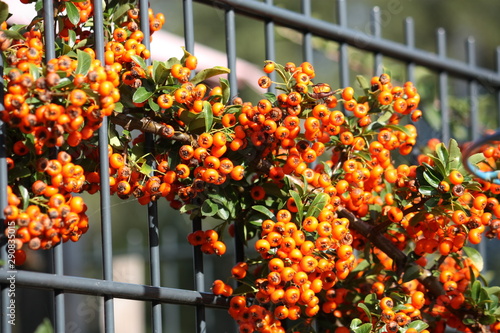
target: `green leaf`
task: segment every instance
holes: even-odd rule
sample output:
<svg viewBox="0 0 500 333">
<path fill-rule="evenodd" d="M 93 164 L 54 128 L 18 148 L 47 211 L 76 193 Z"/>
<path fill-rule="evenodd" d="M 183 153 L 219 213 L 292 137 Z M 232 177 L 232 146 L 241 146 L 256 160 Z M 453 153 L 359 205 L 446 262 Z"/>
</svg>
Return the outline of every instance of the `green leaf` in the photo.
<svg viewBox="0 0 500 333">
<path fill-rule="evenodd" d="M 77 25 L 80 21 L 80 16 L 78 8 L 71 2 L 66 2 L 65 4 L 68 18 L 73 25 Z"/>
<path fill-rule="evenodd" d="M 424 204 L 424 205 L 427 211 L 430 211 L 436 207 L 437 207 L 438 204 L 440 199 L 437 197 L 430 197 Z"/>
<path fill-rule="evenodd" d="M 230 214 L 228 210 L 224 207 L 219 207 L 218 212 L 217 210 L 217 215 L 223 220 L 228 220 L 230 218 Z"/>
<path fill-rule="evenodd" d="M 427 170 L 423 172 L 423 176 L 429 185 L 436 189 L 438 188 L 439 184 L 442 180 L 443 179 L 438 179 L 435 174 L 432 173 L 428 170 Z"/>
<path fill-rule="evenodd" d="M 471 288 L 471 299 L 475 304 L 479 303 L 480 299 L 481 289 L 481 284 L 480 282 L 476 280 L 472 285 Z"/>
<path fill-rule="evenodd" d="M 495 316 L 491 315 L 485 315 L 479 318 L 479 322 L 484 325 L 490 325 L 496 322 L 497 320 Z"/>
<path fill-rule="evenodd" d="M 456 140 L 452 139 L 450 139 L 449 144 L 449 149 L 448 147 L 449 153 L 449 160 L 450 168 L 453 169 L 459 169 L 461 164 L 462 153 L 461 153 L 460 149 Z"/>
<path fill-rule="evenodd" d="M 53 333 L 54 331 L 51 322 L 48 318 L 44 318 L 43 322 L 39 324 L 34 333 Z"/>
<path fill-rule="evenodd" d="M 228 68 L 220 66 L 215 66 L 215 67 L 202 70 L 195 75 L 191 81 L 194 85 L 195 85 L 211 77 L 224 74 L 228 74 L 230 71 Z"/>
<path fill-rule="evenodd" d="M 8 4 L 2 1 L 0 1 L 0 23 L 2 23 L 8 19 L 9 15 L 9 11 Z"/>
<path fill-rule="evenodd" d="M 403 282 L 407 282 L 413 280 L 417 278 L 421 275 L 420 266 L 418 265 L 410 265 L 405 271 L 403 277 Z"/>
<path fill-rule="evenodd" d="M 275 103 L 277 99 L 275 94 L 268 92 L 264 94 L 265 99 L 269 100 L 272 103 L 270 104 L 274 104 Z"/>
<path fill-rule="evenodd" d="M 144 102 L 151 97 L 154 93 L 153 91 L 149 91 L 143 86 L 142 86 L 138 88 L 133 95 L 132 100 L 135 103 L 140 103 Z"/>
<path fill-rule="evenodd" d="M 145 175 L 150 175 L 154 172 L 154 168 L 150 165 L 147 163 L 143 163 L 140 168 L 139 172 Z"/>
<path fill-rule="evenodd" d="M 89 71 L 91 66 L 92 60 L 91 55 L 86 52 L 80 51 L 82 50 L 77 50 L 77 67 L 74 74 L 78 74 L 87 75 L 88 71 Z"/>
<path fill-rule="evenodd" d="M 168 76 L 170 72 L 168 68 L 166 66 L 164 62 L 159 62 L 161 61 L 154 60 L 153 63 L 153 81 L 158 85 L 163 85 L 167 79 Z"/>
<path fill-rule="evenodd" d="M 207 216 L 209 217 L 213 216 L 217 213 L 218 207 L 218 205 L 210 200 L 211 199 L 206 199 L 203 203 L 201 207 L 201 211 L 203 216 Z"/>
<path fill-rule="evenodd" d="M 307 211 L 306 216 L 312 216 L 317 217 L 322 209 L 324 208 L 329 201 L 330 198 L 328 194 L 324 193 L 318 193 L 315 197 L 313 201 L 310 205 Z"/>
<path fill-rule="evenodd" d="M 370 323 L 366 323 L 358 327 L 355 331 L 357 333 L 370 333 L 372 330 L 372 324 Z"/>
<path fill-rule="evenodd" d="M 137 55 L 134 55 L 131 57 L 134 62 L 147 72 L 147 65 L 143 58 Z"/>
<path fill-rule="evenodd" d="M 76 39 L 76 32 L 74 30 L 70 29 L 68 31 L 68 46 L 73 47 L 75 43 Z"/>
<path fill-rule="evenodd" d="M 424 185 L 419 187 L 419 191 L 422 195 L 427 196 L 431 196 L 437 194 L 437 190 L 430 186 L 426 186 Z"/>
<path fill-rule="evenodd" d="M 362 309 L 365 313 L 371 322 L 372 315 L 371 314 L 371 312 L 365 303 L 360 302 L 360 303 L 357 304 L 357 307 Z"/>
<path fill-rule="evenodd" d="M 289 192 L 290 195 L 294 200 L 297 207 L 297 218 L 299 222 L 301 222 L 303 218 L 303 204 L 298 192 L 291 190 Z"/>
<path fill-rule="evenodd" d="M 471 247 L 463 246 L 463 250 L 467 256 L 471 259 L 474 264 L 479 271 L 482 271 L 484 267 L 484 262 L 482 257 L 478 250 L 475 249 Z"/>
<path fill-rule="evenodd" d="M 360 319 L 356 318 L 355 318 L 351 321 L 350 328 L 350 329 L 354 331 L 356 329 L 362 324 L 362 321 Z"/>
<path fill-rule="evenodd" d="M 59 89 L 67 86 L 72 84 L 72 80 L 69 78 L 68 77 L 64 77 L 64 79 L 63 77 L 55 87 L 54 85 L 54 89 Z"/>
<path fill-rule="evenodd" d="M 203 101 L 203 109 L 202 113 L 205 120 L 205 131 L 208 132 L 211 130 L 213 123 L 213 113 L 211 105 L 208 101 Z"/>
<path fill-rule="evenodd" d="M 11 30 L 3 30 L 3 33 L 4 31 L 6 37 L 8 38 L 21 40 L 25 40 L 25 38 L 22 34 L 17 31 Z"/>
<path fill-rule="evenodd" d="M 356 78 L 358 83 L 360 87 L 364 90 L 365 94 L 369 92 L 371 87 L 369 83 L 365 77 L 361 75 L 357 75 Z"/>
<path fill-rule="evenodd" d="M 125 3 L 116 8 L 115 6 L 112 11 L 113 21 L 115 21 L 127 13 L 128 10 L 132 7 L 130 3 Z"/>
<path fill-rule="evenodd" d="M 412 321 L 408 326 L 408 328 L 413 328 L 417 330 L 419 332 L 429 327 L 429 325 L 423 321 L 419 320 L 414 320 L 416 321 Z"/>
<path fill-rule="evenodd" d="M 251 208 L 263 214 L 270 219 L 275 219 L 275 215 L 266 207 L 261 205 L 255 205 Z"/>
<path fill-rule="evenodd" d="M 23 206 L 23 210 L 24 210 L 28 207 L 29 203 L 29 193 L 28 189 L 24 186 L 23 185 L 19 185 L 18 187 L 22 200 Z"/>
<path fill-rule="evenodd" d="M 449 153 L 444 144 L 442 143 L 440 143 L 436 145 L 436 154 L 438 158 L 442 161 L 445 166 L 448 166 L 449 158 Z"/>
<path fill-rule="evenodd" d="M 159 105 L 155 102 L 154 98 L 150 98 L 149 100 L 148 98 L 148 105 L 150 106 L 151 110 L 155 111 L 153 112 L 158 112 L 160 109 Z"/>
<path fill-rule="evenodd" d="M 476 165 L 479 163 L 484 161 L 485 159 L 485 158 L 483 153 L 478 153 L 471 155 L 468 159 L 468 160 L 471 164 Z"/>
<path fill-rule="evenodd" d="M 384 126 L 389 129 L 391 129 L 396 131 L 400 131 L 406 134 L 406 135 L 411 137 L 413 135 L 409 129 L 404 126 L 400 125 L 391 125 L 389 124 Z"/>
<path fill-rule="evenodd" d="M 187 213 L 189 211 L 200 208 L 198 205 L 192 204 L 185 204 L 180 208 L 179 212 L 185 214 L 183 213 Z"/>
<path fill-rule="evenodd" d="M 229 82 L 227 79 L 223 78 L 219 78 L 219 82 L 222 90 L 222 100 L 221 102 L 225 105 L 227 104 L 231 96 L 230 91 L 230 87 Z"/>
</svg>

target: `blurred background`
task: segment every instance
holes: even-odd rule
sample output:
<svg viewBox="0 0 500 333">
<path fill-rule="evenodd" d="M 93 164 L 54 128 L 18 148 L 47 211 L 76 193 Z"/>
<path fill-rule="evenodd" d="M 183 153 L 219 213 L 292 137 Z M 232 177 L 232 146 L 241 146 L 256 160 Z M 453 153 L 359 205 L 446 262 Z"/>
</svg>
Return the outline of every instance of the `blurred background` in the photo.
<svg viewBox="0 0 500 333">
<path fill-rule="evenodd" d="M 347 27 L 371 35 L 369 20 L 372 6 L 379 6 L 381 16 L 382 38 L 405 44 L 403 22 L 408 16 L 413 18 L 415 29 L 415 48 L 436 53 L 437 29 L 446 29 L 447 53 L 449 57 L 466 62 L 466 40 L 473 35 L 476 51 L 476 66 L 497 70 L 497 47 L 500 43 L 498 14 L 500 10 L 500 2 L 492 0 L 465 1 L 399 0 L 348 0 L 347 5 Z M 112 205 L 114 261 L 115 281 L 149 284 L 147 210 L 133 200 L 124 201 L 114 197 Z M 193 290 L 192 248 L 185 239 L 192 227 L 188 218 L 171 209 L 165 200 L 159 203 L 160 238 L 162 262 L 162 286 Z M 264 91 L 257 87 L 256 79 L 263 74 L 261 70 L 266 57 L 264 46 L 264 22 L 236 14 L 239 95 L 245 100 L 256 102 Z M 216 6 L 194 3 L 195 45 L 194 53 L 199 59 L 200 69 L 213 66 L 226 66 L 224 10 Z M 86 196 L 91 224 L 89 232 L 77 243 L 64 244 L 66 274 L 101 279 L 101 259 L 99 198 Z M 166 60 L 171 56 L 182 57 L 183 31 L 183 1 L 151 0 L 151 6 L 155 12 L 163 12 L 167 18 L 162 33 L 155 34 L 152 43 L 152 56 L 158 60 Z M 422 97 L 421 108 L 424 113 L 424 120 L 419 126 L 419 145 L 423 147 L 429 138 L 438 137 L 441 121 L 437 90 L 438 74 L 417 66 L 415 73 L 417 87 Z M 102 305 L 99 297 L 66 294 L 68 332 L 100 332 L 102 325 Z M 466 81 L 449 77 L 451 124 L 451 136 L 463 143 L 471 138 L 468 114 L 469 105 Z M 313 62 L 317 74 L 315 82 L 328 82 L 335 88 L 339 88 L 338 43 L 313 37 Z M 150 305 L 142 302 L 116 300 L 115 307 L 117 326 L 121 317 L 125 326 L 117 328 L 117 332 L 148 332 Z M 280 63 L 291 61 L 300 64 L 303 60 L 301 32 L 276 26 L 276 61 Z M 169 332 L 194 332 L 194 307 L 163 305 L 164 323 Z M 222 257 L 205 256 L 205 290 L 209 291 L 212 281 L 217 278 L 226 279 L 232 263 L 230 236 L 225 235 L 224 239 L 228 245 L 228 254 Z M 481 130 L 498 128 L 496 98 L 482 85 L 478 95 Z M 373 55 L 351 47 L 348 52 L 351 83 L 360 74 L 369 78 L 374 75 Z M 225 311 L 207 309 L 207 331 L 236 332 L 235 325 Z M 337 23 L 336 1 L 311 0 L 311 17 Z M 405 63 L 384 57 L 384 68 L 397 83 L 407 81 Z M 25 268 L 32 270 L 44 270 L 50 260 L 49 256 L 39 252 L 30 254 Z M 500 268 L 493 255 L 487 255 L 488 263 L 484 275 L 490 281 L 498 285 Z M 275 0 L 274 5 L 301 13 L 301 0 Z M 50 317 L 51 306 L 44 301 L 38 303 L 22 302 L 21 306 L 40 309 L 41 317 Z M 27 299 L 33 300 L 50 293 L 36 290 L 25 290 Z M 32 318 L 19 332 L 32 332 L 41 321 Z M 499 241 L 488 241 L 486 247 L 486 254 L 499 250 Z M 215 222 L 204 221 L 203 229 L 211 228 Z"/>
</svg>

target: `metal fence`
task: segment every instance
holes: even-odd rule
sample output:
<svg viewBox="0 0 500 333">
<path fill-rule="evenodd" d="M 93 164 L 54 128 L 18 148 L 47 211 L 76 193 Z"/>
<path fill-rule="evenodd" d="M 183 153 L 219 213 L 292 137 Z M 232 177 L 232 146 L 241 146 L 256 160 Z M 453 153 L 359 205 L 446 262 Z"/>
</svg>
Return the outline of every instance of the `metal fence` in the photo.
<svg viewBox="0 0 500 333">
<path fill-rule="evenodd" d="M 315 63 L 313 40 L 319 38 L 337 43 L 339 86 L 347 86 L 350 82 L 349 49 L 359 50 L 373 57 L 373 75 L 380 74 L 384 61 L 392 58 L 405 64 L 406 80 L 415 81 L 416 67 L 423 67 L 436 74 L 437 80 L 437 92 L 441 113 L 441 139 L 446 142 L 452 135 L 450 128 L 449 78 L 457 78 L 465 83 L 467 99 L 470 111 L 470 139 L 476 139 L 480 134 L 479 107 L 478 97 L 480 90 L 488 91 L 496 100 L 495 122 L 500 124 L 500 72 L 476 67 L 474 39 L 466 41 L 466 63 L 449 58 L 446 53 L 446 35 L 444 30 L 437 30 L 437 51 L 432 53 L 415 48 L 414 24 L 411 18 L 405 19 L 405 44 L 398 43 L 381 38 L 381 9 L 375 8 L 371 11 L 370 34 L 349 28 L 346 21 L 347 0 L 336 0 L 336 23 L 322 21 L 311 16 L 311 0 L 301 0 L 301 11 L 294 11 L 275 6 L 272 0 L 198 0 L 199 3 L 216 8 L 223 16 L 226 36 L 219 36 L 226 41 L 227 66 L 232 70 L 228 77 L 232 87 L 238 82 L 237 59 L 237 35 L 236 22 L 244 16 L 264 23 L 264 50 L 266 59 L 278 60 L 275 37 L 277 27 L 285 27 L 301 35 L 302 60 Z M 204 259 L 200 250 L 196 249 L 188 257 L 192 258 L 194 270 L 194 290 L 163 287 L 162 266 L 165 260 L 162 249 L 171 245 L 161 242 L 165 229 L 161 230 L 157 203 L 149 204 L 144 220 L 147 225 L 148 235 L 147 256 L 149 281 L 143 284 L 118 282 L 113 280 L 113 239 L 112 220 L 114 215 L 109 193 L 102 191 L 99 206 L 101 231 L 99 235 L 102 254 L 97 256 L 102 268 L 102 278 L 93 278 L 68 275 L 62 245 L 56 247 L 47 254 L 51 267 L 45 272 L 12 269 L 5 265 L 0 268 L 1 298 L 1 331 L 6 333 L 20 331 L 9 323 L 10 304 L 24 290 L 41 289 L 46 291 L 42 305 L 28 304 L 28 312 L 42 311 L 41 307 L 49 307 L 48 314 L 56 332 L 85 331 L 81 328 L 68 326 L 68 314 L 73 303 L 67 300 L 74 294 L 97 297 L 96 316 L 103 319 L 103 323 L 98 329 L 113 333 L 116 329 L 116 317 L 115 300 L 120 299 L 136 300 L 149 306 L 150 321 L 146 326 L 155 332 L 173 331 L 169 321 L 173 319 L 164 310 L 167 305 L 194 307 L 196 332 L 207 332 L 207 310 L 213 308 L 227 309 L 228 301 L 222 297 L 216 297 L 206 290 Z M 186 49 L 196 55 L 194 13 L 195 7 L 192 0 L 183 0 L 184 35 Z M 46 54 L 48 59 L 55 56 L 54 42 L 53 0 L 44 0 Z M 96 38 L 96 57 L 102 60 L 104 56 L 102 1 L 94 1 L 94 27 Z M 7 172 L 5 156 L 4 126 L 0 128 L 0 188 L 6 189 L 7 184 Z M 107 129 L 106 120 L 99 130 L 101 156 L 107 156 Z M 236 240 L 233 253 L 236 261 L 242 260 L 244 256 L 242 243 Z M 0 212 L 6 205 L 7 200 L 5 191 L 0 191 Z M 108 160 L 103 158 L 100 162 L 103 175 L 108 171 Z M 5 238 L 1 249 L 1 260 L 7 262 Z M 192 223 L 195 230 L 202 228 L 199 218 Z M 15 280 L 16 297 L 9 295 L 13 287 L 10 282 Z M 147 11 L 143 9 L 141 22 L 148 22 Z M 148 8 L 148 2 L 140 0 L 138 4 L 139 8 Z M 143 24 L 141 28 L 148 37 L 149 25 Z M 110 187 L 105 176 L 102 181 L 102 188 Z M 497 66 L 500 65 L 500 49 L 497 49 Z M 19 318 L 24 317 L 18 310 L 16 314 Z M 66 244 L 64 250 L 75 244 Z M 149 40 L 145 39 L 146 45 L 149 49 Z M 168 260 L 177 260 L 174 255 Z M 232 95 L 239 93 L 234 89 Z M 226 321 L 232 320 L 227 316 Z"/>
</svg>

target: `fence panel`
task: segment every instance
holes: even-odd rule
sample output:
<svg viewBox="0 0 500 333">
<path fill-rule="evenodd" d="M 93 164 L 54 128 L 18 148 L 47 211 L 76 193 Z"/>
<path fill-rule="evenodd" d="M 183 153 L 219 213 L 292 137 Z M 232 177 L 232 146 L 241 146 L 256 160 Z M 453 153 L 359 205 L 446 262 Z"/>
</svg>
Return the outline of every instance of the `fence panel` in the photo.
<svg viewBox="0 0 500 333">
<path fill-rule="evenodd" d="M 477 139 L 481 130 L 478 98 L 480 91 L 486 89 L 496 97 L 496 122 L 500 123 L 500 72 L 476 66 L 474 39 L 467 39 L 466 63 L 448 57 L 446 53 L 446 32 L 441 29 L 436 32 L 437 48 L 435 54 L 415 48 L 415 30 L 413 20 L 409 17 L 405 22 L 405 43 L 399 43 L 382 38 L 380 8 L 372 9 L 370 22 L 371 34 L 365 33 L 349 28 L 347 24 L 347 0 L 336 0 L 336 23 L 319 20 L 311 16 L 311 0 L 301 0 L 299 12 L 275 6 L 272 0 L 259 1 L 219 0 L 196 0 L 197 5 L 204 5 L 223 10 L 224 17 L 227 65 L 231 70 L 229 81 L 232 87 L 236 87 L 239 81 L 237 64 L 239 57 L 236 46 L 238 35 L 236 24 L 241 15 L 264 23 L 264 52 L 267 59 L 282 61 L 287 59 L 277 59 L 276 31 L 280 26 L 301 34 L 302 61 L 315 62 L 314 38 L 337 43 L 339 83 L 344 87 L 350 84 L 349 51 L 353 49 L 373 56 L 373 75 L 380 74 L 386 59 L 393 59 L 404 63 L 407 80 L 415 81 L 415 70 L 420 67 L 426 68 L 437 76 L 437 89 L 441 111 L 441 139 L 446 142 L 451 136 L 449 94 L 450 78 L 465 81 L 470 110 L 470 139 Z M 114 213 L 109 192 L 102 190 L 99 205 L 101 231 L 100 245 L 102 252 L 97 258 L 102 271 L 101 278 L 74 276 L 66 273 L 65 264 L 68 260 L 63 253 L 71 244 L 57 246 L 47 253 L 52 266 L 45 272 L 27 271 L 9 264 L 7 237 L 3 237 L 0 252 L 4 264 L 0 269 L 1 297 L 1 331 L 7 333 L 16 331 L 11 321 L 9 304 L 16 298 L 9 296 L 13 289 L 18 296 L 22 289 L 41 289 L 50 291 L 52 295 L 46 302 L 54 305 L 51 320 L 56 332 L 68 331 L 68 295 L 86 295 L 96 297 L 103 302 L 103 311 L 97 309 L 104 322 L 100 328 L 107 332 L 114 332 L 116 325 L 114 303 L 117 299 L 129 299 L 147 303 L 152 317 L 148 325 L 154 332 L 169 331 L 169 314 L 162 310 L 165 304 L 195 307 L 196 332 L 208 331 L 206 309 L 228 309 L 228 300 L 223 297 L 217 297 L 206 290 L 206 276 L 203 255 L 197 246 L 192 255 L 194 279 L 194 289 L 190 290 L 166 287 L 161 283 L 166 279 L 162 274 L 166 244 L 161 244 L 162 232 L 157 202 L 153 202 L 148 205 L 144 219 L 147 226 L 147 251 L 143 255 L 148 257 L 149 282 L 142 284 L 127 283 L 114 281 L 113 274 L 113 223 Z M 191 0 L 183 0 L 184 36 L 186 50 L 197 55 L 194 15 L 195 6 Z M 53 0 L 44 0 L 46 54 L 48 59 L 55 58 Z M 96 58 L 104 60 L 103 2 L 95 0 L 93 29 L 96 33 Z M 5 137 L 5 125 L 0 123 L 0 188 L 7 188 L 7 177 Z M 99 130 L 100 156 L 107 156 L 108 130 L 106 119 Z M 236 236 L 233 261 L 242 261 L 244 257 L 243 243 Z M 149 37 L 147 10 L 141 10 L 141 30 Z M 108 159 L 103 157 L 100 161 L 101 175 L 106 174 L 109 167 Z M 6 192 L 0 190 L 0 206 L 2 213 L 7 204 Z M 195 219 L 192 225 L 193 231 L 202 229 L 201 219 Z M 100 184 L 104 188 L 109 188 L 109 178 L 103 177 Z M 140 0 L 137 5 L 141 9 L 149 8 L 146 0 Z M 0 224 L 7 233 L 8 227 L 3 216 Z M 147 137 L 150 152 L 154 153 L 151 137 Z M 0 83 L 0 98 L 3 102 L 3 79 Z M 238 95 L 238 89 L 232 89 L 232 96 Z M 150 49 L 149 41 L 146 37 L 145 46 Z M 20 319 L 25 316 L 21 313 L 17 313 Z M 500 50 L 496 56 L 500 60 Z M 178 260 L 170 256 L 169 260 Z M 163 56 L 152 54 L 159 58 Z"/>
</svg>

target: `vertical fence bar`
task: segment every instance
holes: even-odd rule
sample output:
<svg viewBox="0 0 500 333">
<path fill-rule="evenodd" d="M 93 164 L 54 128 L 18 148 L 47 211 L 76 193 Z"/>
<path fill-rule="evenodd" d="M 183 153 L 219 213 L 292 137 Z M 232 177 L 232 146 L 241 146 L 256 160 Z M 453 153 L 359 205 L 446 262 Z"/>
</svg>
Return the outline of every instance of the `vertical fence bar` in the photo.
<svg viewBox="0 0 500 333">
<path fill-rule="evenodd" d="M 5 234 L 5 230 L 8 226 L 5 225 L 5 221 L 4 210 L 7 206 L 7 195 L 8 177 L 7 172 L 6 149 L 5 139 L 6 135 L 6 126 L 4 122 L 0 120 L 0 230 L 4 236 Z M 1 288 L 0 303 L 1 308 L 0 311 L 1 316 L 0 321 L 0 327 L 2 332 L 7 333 L 12 333 L 12 326 L 9 322 L 8 304 L 10 304 L 10 298 L 9 293 L 10 283 L 7 281 L 2 281 L 0 288 Z M 3 263 L 2 270 L 6 270 L 10 273 L 7 248 L 8 240 L 4 238 L 0 243 L 0 259 Z M 0 57 L 0 111 L 4 111 L 4 78 L 3 80 L 4 68 L 3 57 Z"/>
<path fill-rule="evenodd" d="M 274 27 L 275 29 L 274 23 L 271 19 L 265 22 L 265 54 L 266 60 L 271 60 L 276 61 L 275 46 L 275 38 Z M 267 75 L 274 82 L 276 81 L 276 72 L 274 71 Z M 276 93 L 276 88 L 274 83 L 269 87 L 268 92 Z M 273 0 L 266 0 L 266 5 L 273 6 Z"/>
<path fill-rule="evenodd" d="M 339 55 L 340 77 L 340 81 L 341 87 L 347 87 L 349 84 L 348 47 L 347 43 L 339 43 Z M 337 16 L 338 24 L 343 28 L 347 28 L 347 15 L 346 4 L 345 0 L 337 0 Z"/>
<path fill-rule="evenodd" d="M 312 34 L 309 32 L 304 32 L 303 35 L 303 57 L 304 61 L 309 62 L 313 65 L 313 55 Z M 311 1 L 309 0 L 302 0 L 301 3 L 301 10 L 306 19 L 310 18 L 311 16 Z"/>
<path fill-rule="evenodd" d="M 157 201 L 150 201 L 147 206 L 148 216 L 148 232 L 149 248 L 151 285 L 157 287 L 161 286 L 160 261 L 159 230 L 158 224 L 158 206 Z M 149 51 L 150 49 L 150 29 L 148 7 L 149 4 L 147 0 L 139 0 L 140 28 L 145 37 L 142 42 Z M 152 332 L 162 332 L 162 308 L 161 303 L 153 301 L 151 304 L 151 312 Z M 152 154 L 150 159 L 150 162 L 154 164 L 154 158 L 151 158 L 154 153 L 154 141 L 153 134 L 147 133 L 145 136 L 145 143 L 147 152 Z M 151 58 L 145 60 L 147 66 L 151 65 Z"/>
<path fill-rule="evenodd" d="M 184 30 L 185 46 L 187 51 L 194 54 L 194 34 L 193 11 L 193 7 L 192 0 L 183 0 Z M 205 277 L 203 259 L 203 254 L 199 246 L 193 247 L 193 262 L 195 278 L 195 290 L 200 291 L 204 291 Z M 196 333 L 206 332 L 206 324 L 205 307 L 202 305 L 196 305 Z M 196 217 L 193 221 L 192 231 L 202 230 L 202 221 L 200 217 Z"/>
<path fill-rule="evenodd" d="M 381 37 L 381 15 L 379 6 L 374 6 L 371 12 L 370 19 L 371 32 L 374 38 L 377 39 Z M 376 52 L 374 55 L 374 75 L 378 76 L 383 73 L 383 65 L 382 60 L 383 58 L 381 52 Z"/>
<path fill-rule="evenodd" d="M 442 132 L 441 134 L 441 138 L 443 142 L 448 142 L 450 138 L 450 125 L 449 121 L 450 119 L 448 101 L 448 73 L 440 70 L 439 75 L 439 94 L 441 113 L 441 122 L 442 120 L 441 128 Z M 446 57 L 446 34 L 445 29 L 441 28 L 437 30 L 437 42 L 438 56 L 444 58 Z"/>
<path fill-rule="evenodd" d="M 46 57 L 45 61 L 47 62 L 55 57 L 55 22 L 53 1 L 49 0 L 44 0 L 43 9 L 44 22 L 45 54 Z M 55 332 L 63 333 L 65 329 L 65 297 L 62 290 L 54 290 L 54 313 L 55 317 L 54 326 Z M 54 247 L 51 252 L 53 257 L 52 260 L 53 267 L 51 268 L 56 275 L 64 275 L 63 244 L 62 242 Z"/>
<path fill-rule="evenodd" d="M 497 112 L 497 126 L 500 127 L 500 89 L 496 89 L 495 92 L 496 92 Z M 496 67 L 498 75 L 500 75 L 500 47 L 497 47 L 495 51 L 496 63 Z"/>
<path fill-rule="evenodd" d="M 415 46 L 415 34 L 414 23 L 413 18 L 409 17 L 407 17 L 404 22 L 405 40 L 407 46 L 410 50 L 414 48 Z M 406 67 L 407 73 L 407 80 L 413 82 L 415 82 L 415 64 L 412 62 L 408 63 Z"/>
<path fill-rule="evenodd" d="M 108 118 L 104 117 L 98 133 L 99 138 L 100 174 L 100 181 L 101 187 L 100 196 L 102 244 L 103 268 L 103 279 L 109 281 L 113 281 L 113 271 L 112 262 L 113 258 L 112 245 L 112 232 L 111 209 L 110 191 L 109 172 L 108 145 Z M 104 63 L 104 23 L 103 12 L 104 10 L 102 1 L 95 1 L 93 13 L 94 15 L 94 23 L 95 43 L 94 48 L 97 59 Z M 106 332 L 110 333 L 114 332 L 114 304 L 112 296 L 104 295 L 104 327 Z"/>
<path fill-rule="evenodd" d="M 481 135 L 479 125 L 478 87 L 478 82 L 473 79 L 468 81 L 468 95 L 470 106 L 470 139 L 474 141 L 479 139 Z M 465 43 L 467 56 L 467 62 L 469 66 L 474 68 L 476 65 L 476 54 L 475 41 L 473 37 L 468 37 Z M 487 261 L 488 263 L 486 244 L 485 242 L 480 242 L 477 246 L 478 251 L 480 252 L 484 260 L 485 264 L 483 268 L 486 272 L 487 268 Z"/>
<path fill-rule="evenodd" d="M 471 126 L 471 140 L 477 140 L 480 136 L 479 130 L 478 109 L 478 85 L 477 81 L 473 80 L 469 80 L 468 85 L 468 94 L 470 106 Z M 475 42 L 474 38 L 470 37 L 466 41 L 467 62 L 470 67 L 476 67 Z"/>
</svg>

